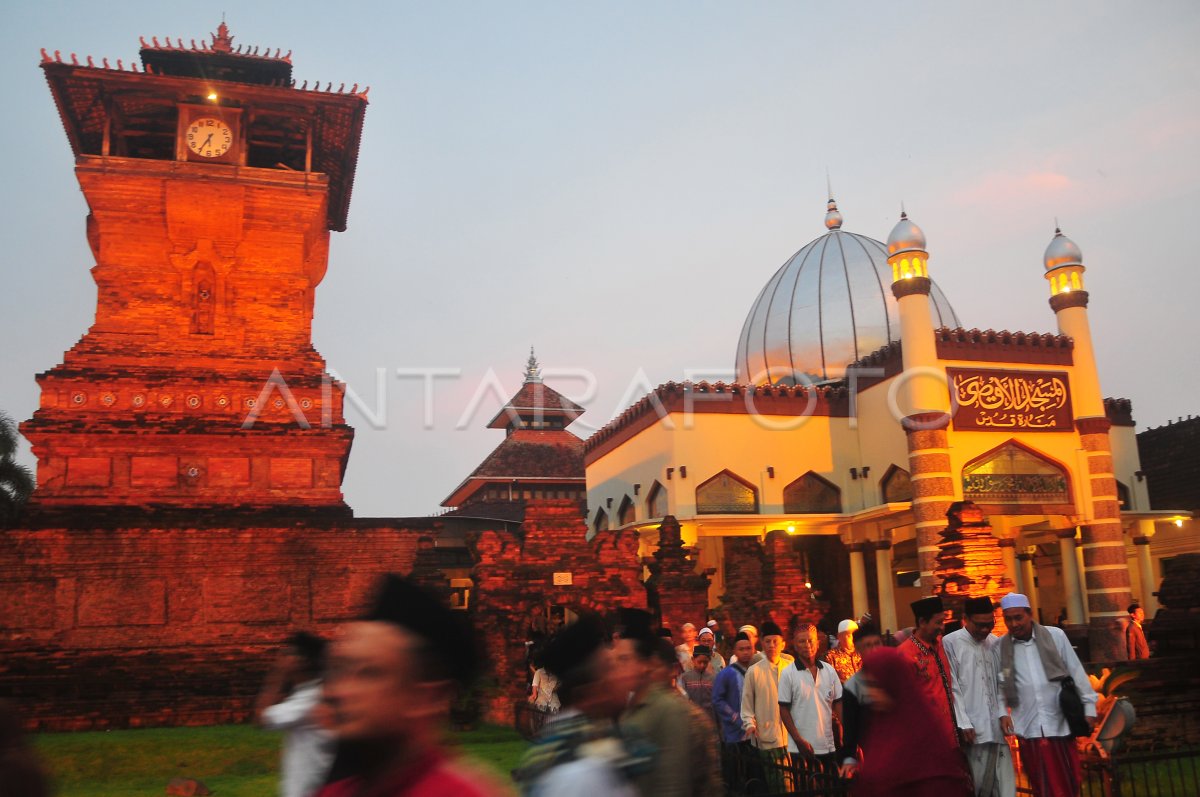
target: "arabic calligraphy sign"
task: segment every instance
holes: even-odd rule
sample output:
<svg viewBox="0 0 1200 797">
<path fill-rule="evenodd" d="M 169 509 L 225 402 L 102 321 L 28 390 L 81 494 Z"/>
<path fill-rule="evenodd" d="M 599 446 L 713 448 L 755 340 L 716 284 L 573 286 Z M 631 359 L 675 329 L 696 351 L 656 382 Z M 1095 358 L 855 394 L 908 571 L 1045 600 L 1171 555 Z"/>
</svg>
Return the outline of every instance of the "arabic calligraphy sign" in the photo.
<svg viewBox="0 0 1200 797">
<path fill-rule="evenodd" d="M 1060 372 L 1044 372 L 946 368 L 953 398 L 953 421 L 955 430 L 1050 432 L 1064 432 L 1074 429 L 1067 374 Z"/>
</svg>

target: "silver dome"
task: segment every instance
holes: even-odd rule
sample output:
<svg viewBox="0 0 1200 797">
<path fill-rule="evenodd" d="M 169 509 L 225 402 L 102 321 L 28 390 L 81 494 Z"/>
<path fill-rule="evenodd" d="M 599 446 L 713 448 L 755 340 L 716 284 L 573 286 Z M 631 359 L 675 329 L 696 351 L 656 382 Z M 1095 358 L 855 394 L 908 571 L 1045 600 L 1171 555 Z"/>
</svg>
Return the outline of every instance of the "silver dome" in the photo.
<svg viewBox="0 0 1200 797">
<path fill-rule="evenodd" d="M 1056 228 L 1055 235 L 1045 251 L 1044 258 L 1044 266 L 1046 271 L 1065 266 L 1082 266 L 1082 254 L 1080 248 L 1069 238 L 1063 235 L 1060 229 Z"/>
<path fill-rule="evenodd" d="M 902 211 L 900 219 L 893 228 L 887 240 L 887 255 L 892 255 L 912 251 L 926 251 L 926 239 L 922 230 L 914 223 L 909 220 L 906 213 Z"/>
<path fill-rule="evenodd" d="M 900 338 L 898 304 L 891 291 L 892 276 L 884 243 L 835 227 L 799 250 L 768 281 L 748 314 L 738 344 L 735 366 L 740 384 L 794 384 L 803 373 L 816 383 L 843 378 L 847 365 Z M 960 322 L 938 285 L 932 284 L 929 300 L 935 325 L 959 328 Z"/>
</svg>

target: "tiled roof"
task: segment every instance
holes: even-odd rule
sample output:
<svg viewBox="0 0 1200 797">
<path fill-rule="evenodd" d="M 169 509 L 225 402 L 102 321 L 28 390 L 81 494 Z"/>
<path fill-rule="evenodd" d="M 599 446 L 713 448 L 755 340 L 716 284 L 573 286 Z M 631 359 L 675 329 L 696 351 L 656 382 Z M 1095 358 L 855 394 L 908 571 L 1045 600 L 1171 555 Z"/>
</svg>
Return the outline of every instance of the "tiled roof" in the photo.
<svg viewBox="0 0 1200 797">
<path fill-rule="evenodd" d="M 583 441 L 572 433 L 564 430 L 517 430 L 508 436 L 472 473 L 471 477 L 528 478 L 541 478 L 550 477 L 583 479 L 585 475 L 583 460 Z"/>
<path fill-rule="evenodd" d="M 580 416 L 584 411 L 582 407 L 540 381 L 526 381 L 519 390 L 488 424 L 488 428 L 507 428 L 514 420 L 522 418 L 527 419 L 539 414 L 543 417 L 564 417 L 572 420 Z"/>
<path fill-rule="evenodd" d="M 529 430 L 519 429 L 514 431 L 442 502 L 442 506 L 460 506 L 472 495 L 489 483 L 534 482 L 585 484 L 585 471 L 583 459 L 583 441 L 572 433 L 564 430 Z"/>
</svg>

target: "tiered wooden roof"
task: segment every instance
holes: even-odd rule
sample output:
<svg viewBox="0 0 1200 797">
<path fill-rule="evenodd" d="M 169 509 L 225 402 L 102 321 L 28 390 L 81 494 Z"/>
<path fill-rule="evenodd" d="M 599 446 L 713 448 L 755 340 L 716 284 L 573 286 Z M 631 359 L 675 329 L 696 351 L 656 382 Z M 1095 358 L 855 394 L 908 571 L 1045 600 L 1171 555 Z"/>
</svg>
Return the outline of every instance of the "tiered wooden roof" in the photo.
<svg viewBox="0 0 1200 797">
<path fill-rule="evenodd" d="M 259 54 L 259 48 L 234 47 L 224 23 L 211 42 L 189 45 L 142 41 L 140 70 L 137 61 L 101 59 L 99 65 L 90 55 L 82 62 L 73 52 L 65 61 L 60 51 L 42 51 L 42 64 L 74 155 L 174 159 L 178 104 L 211 102 L 208 96 L 216 94 L 219 106 L 252 108 L 247 145 L 250 167 L 326 174 L 329 185 L 328 225 L 331 230 L 345 230 L 369 88 L 351 87 L 303 83 L 298 87 L 292 76 L 291 54 Z M 106 133 L 110 148 L 105 152 Z"/>
</svg>

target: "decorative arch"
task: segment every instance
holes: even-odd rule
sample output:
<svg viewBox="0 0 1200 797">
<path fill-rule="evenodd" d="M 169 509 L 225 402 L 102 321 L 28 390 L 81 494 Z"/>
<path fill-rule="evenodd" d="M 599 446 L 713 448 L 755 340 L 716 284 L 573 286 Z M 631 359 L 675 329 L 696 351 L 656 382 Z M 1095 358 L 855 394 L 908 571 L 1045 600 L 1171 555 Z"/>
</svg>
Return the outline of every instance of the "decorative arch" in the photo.
<svg viewBox="0 0 1200 797">
<path fill-rule="evenodd" d="M 910 472 L 893 464 L 885 473 L 880 482 L 881 495 L 885 503 L 895 503 L 911 501 L 913 497 L 911 478 Z"/>
<path fill-rule="evenodd" d="M 1060 464 L 1046 456 L 1014 440 L 1010 440 L 966 464 L 962 471 L 963 498 L 980 504 L 1003 505 L 1066 505 L 1072 503 L 1069 472 Z"/>
<path fill-rule="evenodd" d="M 619 507 L 617 515 L 617 525 L 622 526 L 636 522 L 636 507 L 634 501 L 627 495 L 625 495 Z"/>
<path fill-rule="evenodd" d="M 597 533 L 608 530 L 609 526 L 608 520 L 608 516 L 604 509 L 599 509 L 597 512 L 593 522 L 593 530 Z"/>
<path fill-rule="evenodd" d="M 783 492 L 784 512 L 799 514 L 836 514 L 841 512 L 841 490 L 835 485 L 814 472 L 810 471 L 784 487 Z"/>
<path fill-rule="evenodd" d="M 647 495 L 646 501 L 647 517 L 652 518 L 658 518 L 665 517 L 669 512 L 669 495 L 668 491 L 661 483 L 656 480 L 651 487 Z"/>
<path fill-rule="evenodd" d="M 758 510 L 758 492 L 752 484 L 728 470 L 723 470 L 696 487 L 696 510 L 698 514 L 756 514 Z"/>
</svg>

